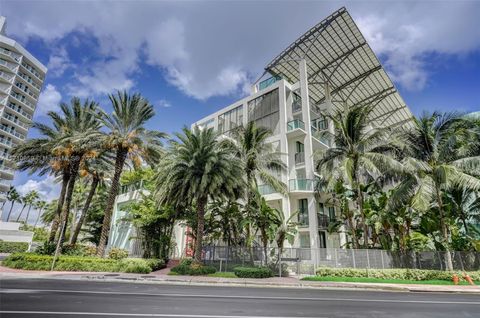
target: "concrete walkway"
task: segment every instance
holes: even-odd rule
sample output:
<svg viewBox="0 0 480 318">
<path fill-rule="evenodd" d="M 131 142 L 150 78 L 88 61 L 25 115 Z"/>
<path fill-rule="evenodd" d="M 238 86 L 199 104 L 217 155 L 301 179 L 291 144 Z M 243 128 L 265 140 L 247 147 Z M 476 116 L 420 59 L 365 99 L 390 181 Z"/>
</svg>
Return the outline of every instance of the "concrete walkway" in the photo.
<svg viewBox="0 0 480 318">
<path fill-rule="evenodd" d="M 304 288 L 351 289 L 377 290 L 388 291 L 423 292 L 476 293 L 480 294 L 480 286 L 429 285 L 413 284 L 394 284 L 335 282 L 326 282 L 302 281 L 295 277 L 276 277 L 261 279 L 227 278 L 216 277 L 198 276 L 167 275 L 169 268 L 147 274 L 113 273 L 91 272 L 34 271 L 13 269 L 0 266 L 0 279 L 17 278 L 33 278 L 56 279 L 81 280 L 90 280 L 115 282 L 124 282 L 191 285 L 206 286 L 206 285 L 225 286 L 260 287 Z"/>
</svg>

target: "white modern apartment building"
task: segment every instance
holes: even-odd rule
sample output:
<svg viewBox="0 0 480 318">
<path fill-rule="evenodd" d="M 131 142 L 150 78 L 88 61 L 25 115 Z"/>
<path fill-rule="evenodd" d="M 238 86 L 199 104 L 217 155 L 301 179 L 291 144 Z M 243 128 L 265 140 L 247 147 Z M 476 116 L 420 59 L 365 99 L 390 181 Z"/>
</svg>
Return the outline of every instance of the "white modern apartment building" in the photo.
<svg viewBox="0 0 480 318">
<path fill-rule="evenodd" d="M 250 121 L 254 121 L 257 125 L 269 128 L 273 133 L 269 140 L 282 155 L 288 171 L 278 176 L 288 187 L 288 196 L 277 193 L 266 185 L 260 185 L 259 190 L 269 204 L 283 212 L 287 217 L 298 210 L 299 233 L 293 247 L 310 248 L 336 248 L 345 246 L 346 240 L 343 230 L 332 234 L 327 232 L 328 224 L 338 217 L 336 208 L 328 195 L 314 192 L 316 175 L 313 154 L 333 146 L 333 127 L 325 115 L 336 109 L 365 104 L 376 105 L 371 119 L 372 125 L 396 127 L 407 124 L 412 116 L 397 90 L 346 9 L 342 7 L 303 35 L 276 57 L 266 66 L 264 75 L 252 86 L 252 94 L 196 122 L 192 126 L 213 128 L 220 133 L 228 135 L 231 130 Z"/>
<path fill-rule="evenodd" d="M 0 201 L 5 200 L 5 195 L 14 176 L 15 164 L 10 158 L 10 152 L 11 148 L 25 140 L 29 129 L 31 125 L 33 116 L 45 77 L 47 68 L 18 43 L 14 40 L 6 36 L 5 32 L 6 26 L 6 17 L 0 17 Z"/>
</svg>

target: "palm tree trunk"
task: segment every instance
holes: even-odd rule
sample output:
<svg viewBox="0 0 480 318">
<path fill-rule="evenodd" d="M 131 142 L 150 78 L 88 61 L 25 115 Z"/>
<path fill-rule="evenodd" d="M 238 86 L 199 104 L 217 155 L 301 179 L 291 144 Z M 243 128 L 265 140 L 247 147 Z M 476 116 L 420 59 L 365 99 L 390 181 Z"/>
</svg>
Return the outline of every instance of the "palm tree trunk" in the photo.
<svg viewBox="0 0 480 318">
<path fill-rule="evenodd" d="M 16 222 L 19 222 L 21 216 L 26 206 L 26 204 L 24 204 L 21 211 L 16 220 Z"/>
<path fill-rule="evenodd" d="M 42 210 L 43 209 L 39 209 L 37 219 L 36 217 L 36 221 L 34 225 L 34 231 L 36 227 L 41 216 Z"/>
<path fill-rule="evenodd" d="M 70 244 L 76 244 L 77 239 L 80 231 L 85 219 L 90 206 L 92 200 L 96 191 L 97 186 L 99 183 L 99 179 L 95 176 L 92 181 L 91 187 L 84 206 L 81 213 L 79 220 L 76 225 L 75 229 L 72 234 L 70 241 Z"/>
<path fill-rule="evenodd" d="M 53 219 L 50 231 L 49 240 L 48 238 L 49 243 L 51 243 L 55 241 L 56 234 L 58 230 L 60 218 L 60 216 L 65 198 L 66 190 L 69 182 L 70 176 L 70 172 L 66 170 L 64 170 L 62 180 L 62 186 L 60 194 L 57 205 L 57 207 L 54 219 Z"/>
<path fill-rule="evenodd" d="M 117 196 L 121 173 L 122 173 L 124 164 L 128 153 L 128 149 L 121 148 L 117 150 L 115 164 L 115 170 L 111 185 L 110 191 L 104 216 L 100 238 L 99 244 L 97 248 L 97 256 L 103 257 L 107 243 L 110 230 L 111 217 L 113 210 L 116 197 Z"/>
<path fill-rule="evenodd" d="M 15 204 L 15 201 L 12 201 L 11 204 L 11 206 L 8 214 L 7 217 L 6 221 L 8 222 L 10 218 L 14 204 Z"/>
<path fill-rule="evenodd" d="M 195 252 L 194 259 L 195 257 L 195 262 L 200 263 L 202 263 L 203 236 L 204 232 L 205 220 L 205 208 L 207 199 L 202 198 L 198 200 L 197 205 L 197 225 L 195 245 Z"/>
<path fill-rule="evenodd" d="M 436 185 L 437 203 L 438 204 L 440 220 L 442 233 L 446 252 L 445 257 L 446 265 L 448 270 L 451 271 L 453 270 L 453 264 L 449 246 L 448 229 L 445 222 L 445 216 L 443 208 L 443 200 L 442 200 L 438 185 Z"/>
<path fill-rule="evenodd" d="M 27 211 L 27 215 L 25 221 L 26 226 L 28 224 L 28 220 L 30 213 L 32 205 L 33 204 L 30 204 L 28 209 Z"/>
<path fill-rule="evenodd" d="M 60 254 L 62 249 L 62 245 L 64 241 L 67 228 L 68 221 L 68 217 L 74 189 L 77 175 L 81 159 L 81 156 L 75 156 L 71 163 L 70 176 L 67 188 L 65 195 L 65 201 L 62 207 L 62 210 L 60 216 L 60 223 L 58 223 L 62 226 L 63 232 L 62 230 L 59 236 L 59 250 L 58 254 Z"/>
</svg>

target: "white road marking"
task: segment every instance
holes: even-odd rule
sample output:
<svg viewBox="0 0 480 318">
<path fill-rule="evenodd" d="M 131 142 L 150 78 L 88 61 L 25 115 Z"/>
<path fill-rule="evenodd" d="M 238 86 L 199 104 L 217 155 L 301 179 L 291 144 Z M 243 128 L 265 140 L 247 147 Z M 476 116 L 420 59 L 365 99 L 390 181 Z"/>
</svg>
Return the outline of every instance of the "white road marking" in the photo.
<svg viewBox="0 0 480 318">
<path fill-rule="evenodd" d="M 238 316 L 216 315 L 206 315 L 184 314 L 153 314 L 131 313 L 120 313 L 98 312 L 61 312 L 39 311 L 0 311 L 0 314 L 19 314 L 42 315 L 74 315 L 97 316 L 123 316 L 146 317 L 173 317 L 196 318 L 274 318 L 271 316 Z M 326 318 L 324 317 L 302 317 L 298 316 L 292 317 L 281 317 L 275 316 L 275 318 Z"/>
<path fill-rule="evenodd" d="M 409 303 L 432 304 L 437 304 L 480 305 L 480 301 L 455 301 L 433 300 L 406 300 L 384 299 L 372 299 L 350 298 L 299 297 L 262 296 L 230 295 L 195 294 L 169 293 L 142 293 L 138 292 L 134 293 L 123 292 L 105 291 L 58 290 L 56 289 L 0 289 L 0 293 L 22 293 L 19 291 L 24 291 L 24 293 L 39 293 L 43 292 L 60 293 L 91 294 L 121 295 L 140 296 L 180 297 L 183 298 L 187 297 L 196 298 L 208 298 L 231 299 L 249 299 L 278 300 L 297 301 L 295 300 L 314 301 L 338 301 L 342 302 L 346 301 L 353 302 L 371 302 L 394 303 Z"/>
</svg>

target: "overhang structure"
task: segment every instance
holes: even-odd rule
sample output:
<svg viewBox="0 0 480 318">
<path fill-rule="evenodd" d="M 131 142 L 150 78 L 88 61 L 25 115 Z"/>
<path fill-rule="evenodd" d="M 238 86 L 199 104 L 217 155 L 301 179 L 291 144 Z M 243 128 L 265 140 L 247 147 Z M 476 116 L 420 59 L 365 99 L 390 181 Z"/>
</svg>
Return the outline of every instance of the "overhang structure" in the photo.
<svg viewBox="0 0 480 318">
<path fill-rule="evenodd" d="M 306 60 L 307 70 L 309 99 L 317 105 L 323 104 L 327 99 L 331 101 L 334 107 L 341 109 L 346 106 L 367 105 L 373 105 L 374 109 L 370 118 L 373 125 L 394 127 L 408 125 L 413 117 L 411 113 L 378 59 L 348 12 L 345 8 L 341 8 L 309 30 L 269 63 L 265 70 L 274 76 L 279 76 L 294 84 L 300 80 L 299 61 Z"/>
</svg>

